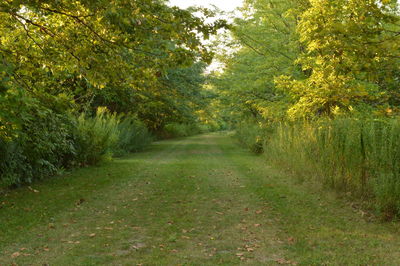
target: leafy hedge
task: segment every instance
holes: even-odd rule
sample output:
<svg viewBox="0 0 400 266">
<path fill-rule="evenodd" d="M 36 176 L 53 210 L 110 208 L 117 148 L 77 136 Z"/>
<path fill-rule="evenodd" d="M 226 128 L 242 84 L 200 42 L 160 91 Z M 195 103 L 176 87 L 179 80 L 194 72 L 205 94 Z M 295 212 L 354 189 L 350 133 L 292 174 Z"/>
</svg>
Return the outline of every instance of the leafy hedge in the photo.
<svg viewBox="0 0 400 266">
<path fill-rule="evenodd" d="M 5 101 L 3 97 L 0 107 L 4 107 L 0 115 L 0 187 L 29 183 L 55 174 L 61 170 L 79 166 L 96 164 L 105 159 L 110 158 L 115 154 L 119 155 L 129 152 L 138 151 L 151 142 L 151 136 L 144 125 L 133 116 L 118 117 L 114 114 L 110 114 L 104 109 L 99 109 L 96 115 L 91 117 L 84 114 L 77 116 L 66 113 L 60 113 L 45 107 L 37 101 L 29 98 L 19 102 L 19 112 L 15 112 L 15 108 L 11 110 L 6 108 L 15 100 L 10 98 Z"/>
</svg>

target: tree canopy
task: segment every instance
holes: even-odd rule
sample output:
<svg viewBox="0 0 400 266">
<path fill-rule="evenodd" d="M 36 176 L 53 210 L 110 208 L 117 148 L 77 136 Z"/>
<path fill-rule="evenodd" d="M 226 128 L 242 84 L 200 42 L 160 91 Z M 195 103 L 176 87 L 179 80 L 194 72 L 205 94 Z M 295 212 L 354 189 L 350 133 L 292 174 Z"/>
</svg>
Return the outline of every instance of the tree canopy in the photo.
<svg viewBox="0 0 400 266">
<path fill-rule="evenodd" d="M 399 36 L 400 31 L 398 3 L 394 1 L 337 0 L 333 1 L 293 0 L 288 1 L 272 0 L 247 0 L 243 9 L 244 18 L 236 19 L 231 36 L 239 48 L 232 55 L 224 57 L 226 66 L 223 72 L 217 75 L 215 84 L 230 100 L 231 105 L 247 116 L 270 120 L 313 118 L 326 115 L 330 117 L 351 112 L 366 112 L 371 114 L 392 115 L 398 112 L 399 94 Z"/>
<path fill-rule="evenodd" d="M 217 33 L 217 30 L 226 26 L 226 22 L 220 19 L 211 24 L 205 23 L 205 18 L 214 14 L 202 8 L 203 17 L 196 16 L 190 11 L 168 6 L 165 1 L 142 0 L 138 1 L 117 0 L 113 1 L 78 1 L 62 0 L 58 1 L 6 0 L 0 4 L 0 90 L 3 102 L 18 93 L 38 100 L 48 107 L 60 110 L 71 109 L 81 111 L 93 110 L 98 106 L 106 106 L 112 111 L 137 113 L 147 122 L 149 127 L 156 129 L 165 122 L 160 122 L 167 114 L 157 115 L 156 112 L 177 112 L 176 99 L 171 100 L 176 94 L 189 99 L 181 103 L 186 104 L 184 108 L 190 108 L 190 97 L 196 97 L 199 93 L 192 91 L 200 88 L 196 82 L 184 93 L 179 85 L 179 71 L 195 71 L 198 80 L 202 74 L 199 63 L 193 66 L 195 62 L 210 62 L 214 53 L 201 41 Z M 2 112 L 3 122 L 5 116 L 11 116 Z"/>
</svg>

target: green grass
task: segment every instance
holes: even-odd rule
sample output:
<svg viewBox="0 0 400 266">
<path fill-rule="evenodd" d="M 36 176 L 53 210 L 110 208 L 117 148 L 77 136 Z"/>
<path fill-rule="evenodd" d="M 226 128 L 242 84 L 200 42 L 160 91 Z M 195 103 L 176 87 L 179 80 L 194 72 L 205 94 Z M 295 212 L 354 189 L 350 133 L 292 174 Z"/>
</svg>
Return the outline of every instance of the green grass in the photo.
<svg viewBox="0 0 400 266">
<path fill-rule="evenodd" d="M 182 139 L 154 143 L 149 150 L 96 167 L 80 169 L 66 175 L 12 191 L 0 197 L 0 265 L 9 265 L 13 263 L 20 265 L 180 265 L 269 265 L 294 262 L 304 265 L 363 265 L 367 264 L 384 265 L 400 265 L 398 224 L 378 222 L 343 200 L 311 184 L 298 184 L 289 176 L 265 163 L 264 158 L 253 155 L 238 147 L 230 137 L 220 134 L 211 134 Z"/>
</svg>

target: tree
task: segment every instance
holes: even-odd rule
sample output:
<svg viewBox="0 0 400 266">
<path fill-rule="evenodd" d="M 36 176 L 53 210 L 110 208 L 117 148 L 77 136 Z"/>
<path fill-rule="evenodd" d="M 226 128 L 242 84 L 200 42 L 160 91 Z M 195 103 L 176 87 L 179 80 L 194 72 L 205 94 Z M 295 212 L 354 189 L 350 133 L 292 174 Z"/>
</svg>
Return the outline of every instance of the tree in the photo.
<svg viewBox="0 0 400 266">
<path fill-rule="evenodd" d="M 243 9 L 243 18 L 236 19 L 232 32 L 234 47 L 240 47 L 232 55 L 225 54 L 219 58 L 226 64 L 223 73 L 217 75 L 215 86 L 222 91 L 223 97 L 227 98 L 233 113 L 242 114 L 246 117 L 272 121 L 284 119 L 290 100 L 284 91 L 276 88 L 274 77 L 285 74 L 300 78 L 304 76 L 299 65 L 293 64 L 303 48 L 299 41 L 299 37 L 296 31 L 296 25 L 300 14 L 307 6 L 307 1 L 293 0 L 289 1 L 273 0 L 247 0 Z"/>
<path fill-rule="evenodd" d="M 148 99 L 156 101 L 152 105 L 162 102 L 167 105 L 172 103 L 167 100 L 171 94 L 168 90 L 160 89 L 162 77 L 171 69 L 188 67 L 196 61 L 210 62 L 213 54 L 203 43 L 201 39 L 216 33 L 218 29 L 225 26 L 226 22 L 219 20 L 212 24 L 205 24 L 205 18 L 196 17 L 189 11 L 167 6 L 164 1 L 145 0 L 135 1 L 122 0 L 110 1 L 85 0 L 73 1 L 69 0 L 51 1 L 19 0 L 7 0 L 0 3 L 0 91 L 5 95 L 20 91 L 40 101 L 40 103 L 58 112 L 74 109 L 78 111 L 93 111 L 99 103 L 108 104 L 110 109 L 120 112 L 138 112 L 148 107 Z M 205 17 L 213 14 L 206 12 Z"/>
<path fill-rule="evenodd" d="M 390 87 L 394 88 L 394 83 L 398 85 L 398 75 L 388 75 L 388 73 L 397 73 L 397 65 L 399 61 L 399 39 L 400 27 L 397 23 L 399 19 L 394 5 L 388 1 L 358 0 L 349 0 L 321 1 L 311 0 L 311 5 L 301 16 L 297 29 L 302 43 L 306 48 L 297 61 L 301 65 L 303 70 L 311 73 L 309 77 L 303 79 L 283 77 L 277 79 L 277 85 L 286 90 L 297 102 L 289 109 L 289 115 L 293 117 L 307 117 L 324 114 L 330 116 L 340 112 L 347 112 L 358 106 L 367 105 L 375 109 L 381 106 L 386 107 L 392 102 L 398 102 L 397 95 L 390 93 Z"/>
</svg>

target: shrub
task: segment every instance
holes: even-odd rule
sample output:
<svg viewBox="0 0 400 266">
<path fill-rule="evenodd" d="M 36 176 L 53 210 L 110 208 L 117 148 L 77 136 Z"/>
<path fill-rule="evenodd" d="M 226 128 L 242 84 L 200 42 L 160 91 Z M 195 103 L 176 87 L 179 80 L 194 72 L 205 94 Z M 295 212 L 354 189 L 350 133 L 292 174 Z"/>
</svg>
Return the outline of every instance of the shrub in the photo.
<svg viewBox="0 0 400 266">
<path fill-rule="evenodd" d="M 34 101 L 29 101 L 21 103 L 22 107 L 17 117 L 12 117 L 15 113 L 10 113 L 9 120 L 14 121 L 12 132 L 9 129 L 7 134 L 0 135 L 0 185 L 5 186 L 31 182 L 35 179 L 40 179 L 46 176 L 53 175 L 61 168 L 70 163 L 75 153 L 73 143 L 70 137 L 70 129 L 72 122 L 66 115 L 58 114 Z"/>
</svg>

